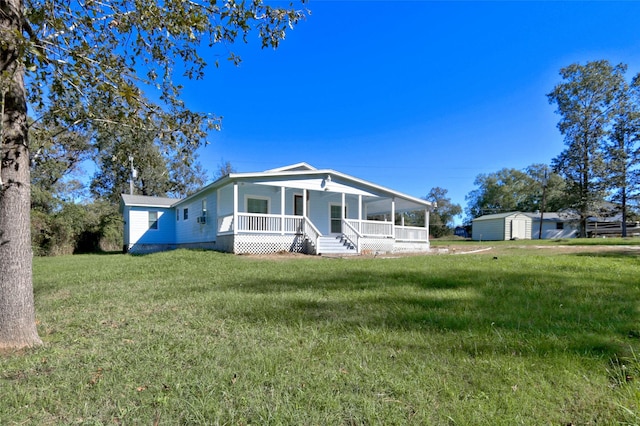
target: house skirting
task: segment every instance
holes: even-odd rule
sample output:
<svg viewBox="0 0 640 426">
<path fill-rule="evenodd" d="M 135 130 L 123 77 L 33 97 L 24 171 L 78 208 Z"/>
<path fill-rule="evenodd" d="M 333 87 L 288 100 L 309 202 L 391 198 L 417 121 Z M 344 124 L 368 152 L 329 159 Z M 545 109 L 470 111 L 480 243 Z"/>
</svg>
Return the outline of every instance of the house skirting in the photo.
<svg viewBox="0 0 640 426">
<path fill-rule="evenodd" d="M 394 244 L 394 239 L 390 238 L 377 238 L 365 237 L 360 240 L 360 250 L 361 254 L 389 253 L 393 252 Z"/>
<path fill-rule="evenodd" d="M 396 253 L 415 253 L 430 252 L 430 243 L 426 241 L 424 242 L 411 242 L 397 241 L 394 243 L 393 252 Z"/>
<path fill-rule="evenodd" d="M 303 235 L 285 235 L 263 234 L 238 234 L 236 235 L 228 235 L 218 236 L 218 238 L 216 250 L 238 254 L 265 254 L 282 252 L 309 253 L 309 248 Z"/>
<path fill-rule="evenodd" d="M 315 247 L 301 235 L 248 234 L 229 235 L 218 235 L 217 241 L 193 243 L 171 244 L 136 244 L 124 249 L 131 254 L 146 254 L 182 248 L 189 249 L 204 249 L 239 254 L 266 254 L 282 252 L 289 252 L 309 254 L 316 254 Z M 431 249 L 429 242 L 409 242 L 397 241 L 391 238 L 372 238 L 368 237 L 360 239 L 360 254 L 393 253 L 410 253 L 427 252 Z"/>
</svg>

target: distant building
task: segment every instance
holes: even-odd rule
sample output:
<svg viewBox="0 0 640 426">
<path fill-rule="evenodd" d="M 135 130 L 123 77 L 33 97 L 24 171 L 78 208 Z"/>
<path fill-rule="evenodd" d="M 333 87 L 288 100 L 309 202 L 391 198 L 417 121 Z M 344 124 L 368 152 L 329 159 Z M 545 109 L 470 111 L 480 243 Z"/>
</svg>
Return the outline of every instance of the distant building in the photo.
<svg viewBox="0 0 640 426">
<path fill-rule="evenodd" d="M 510 212 L 497 214 L 485 215 L 474 219 L 472 227 L 472 239 L 478 241 L 494 241 L 524 239 L 531 239 L 532 225 L 532 218 L 523 213 L 519 212 Z"/>
<path fill-rule="evenodd" d="M 466 227 L 462 226 L 456 226 L 454 230 L 454 235 L 460 237 L 466 238 L 470 238 L 471 236 L 469 232 Z"/>
<path fill-rule="evenodd" d="M 498 214 L 484 215 L 473 220 L 472 240 L 485 240 L 540 239 L 540 232 L 542 232 L 542 239 L 560 239 L 575 238 L 579 236 L 580 218 L 576 212 L 537 212 L 531 213 L 510 212 Z M 609 217 L 603 218 L 590 217 L 587 221 L 587 237 L 622 236 L 621 215 Z M 627 222 L 627 236 L 640 236 L 640 222 Z"/>
<path fill-rule="evenodd" d="M 532 225 L 531 235 L 532 239 L 540 239 L 540 224 L 542 215 L 542 239 L 557 239 L 576 238 L 579 234 L 579 217 L 577 214 L 568 212 L 544 212 L 543 214 L 538 212 L 534 213 L 523 213 L 532 219 Z"/>
</svg>

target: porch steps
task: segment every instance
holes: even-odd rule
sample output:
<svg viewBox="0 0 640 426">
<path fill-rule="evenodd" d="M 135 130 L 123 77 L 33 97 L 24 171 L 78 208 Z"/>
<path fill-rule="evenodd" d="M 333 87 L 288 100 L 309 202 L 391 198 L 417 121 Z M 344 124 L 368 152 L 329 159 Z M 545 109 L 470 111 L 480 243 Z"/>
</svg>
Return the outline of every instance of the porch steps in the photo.
<svg viewBox="0 0 640 426">
<path fill-rule="evenodd" d="M 347 240 L 344 237 L 340 236 L 335 237 L 331 236 L 324 236 L 318 238 L 318 242 L 317 253 L 323 255 L 327 254 L 350 255 L 358 255 L 356 248 Z"/>
</svg>

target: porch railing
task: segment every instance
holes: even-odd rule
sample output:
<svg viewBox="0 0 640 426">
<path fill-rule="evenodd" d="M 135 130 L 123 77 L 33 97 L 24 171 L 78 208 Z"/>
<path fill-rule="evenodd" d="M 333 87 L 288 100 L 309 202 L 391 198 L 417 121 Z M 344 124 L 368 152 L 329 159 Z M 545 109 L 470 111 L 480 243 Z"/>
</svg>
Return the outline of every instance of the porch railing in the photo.
<svg viewBox="0 0 640 426">
<path fill-rule="evenodd" d="M 425 227 L 421 227 L 395 226 L 395 234 L 396 240 L 405 241 L 419 241 L 423 242 L 428 240 L 428 231 Z"/>
<path fill-rule="evenodd" d="M 218 218 L 218 234 L 224 234 L 236 232 L 242 233 L 246 232 L 251 233 L 269 233 L 302 234 L 304 231 L 304 219 L 302 216 L 253 214 L 254 213 L 237 213 L 237 225 L 233 223 L 233 219 L 234 215 L 229 215 Z"/>
<path fill-rule="evenodd" d="M 237 224 L 233 223 L 234 215 L 223 216 L 218 218 L 218 234 L 243 233 L 266 233 L 305 234 L 314 244 L 322 233 L 307 219 L 302 216 L 254 214 L 250 213 L 236 213 Z M 343 223 L 343 233 L 357 248 L 360 239 L 366 237 L 391 238 L 395 236 L 395 240 L 406 241 L 428 241 L 428 232 L 426 228 L 421 227 L 395 226 L 390 222 L 350 219 L 345 219 Z"/>
<path fill-rule="evenodd" d="M 368 220 L 346 219 L 345 221 L 354 229 L 360 233 L 360 235 L 365 237 L 370 236 L 389 238 L 393 237 L 393 225 L 391 222 L 375 221 Z"/>
</svg>

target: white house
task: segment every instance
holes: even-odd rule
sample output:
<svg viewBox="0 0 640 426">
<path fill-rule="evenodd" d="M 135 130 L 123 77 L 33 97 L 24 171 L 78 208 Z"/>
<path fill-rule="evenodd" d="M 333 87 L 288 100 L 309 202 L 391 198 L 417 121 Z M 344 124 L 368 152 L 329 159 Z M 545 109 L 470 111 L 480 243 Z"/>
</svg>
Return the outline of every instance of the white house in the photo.
<svg viewBox="0 0 640 426">
<path fill-rule="evenodd" d="M 232 173 L 216 181 L 185 199 L 172 199 L 122 194 L 120 209 L 124 217 L 124 250 L 140 253 L 183 247 L 202 248 L 235 253 L 253 253 L 296 252 L 312 254 L 335 253 L 354 254 L 384 252 L 417 252 L 429 250 L 428 227 L 431 203 L 330 169 L 319 170 L 303 162 L 289 166 L 257 173 Z M 425 227 L 404 226 L 402 218 L 398 223 L 393 219 L 408 211 L 425 211 Z"/>
<path fill-rule="evenodd" d="M 489 241 L 509 240 L 522 239 L 531 239 L 532 221 L 530 217 L 523 213 L 519 212 L 511 212 L 506 213 L 486 215 L 473 219 L 472 226 L 472 240 Z"/>
</svg>

